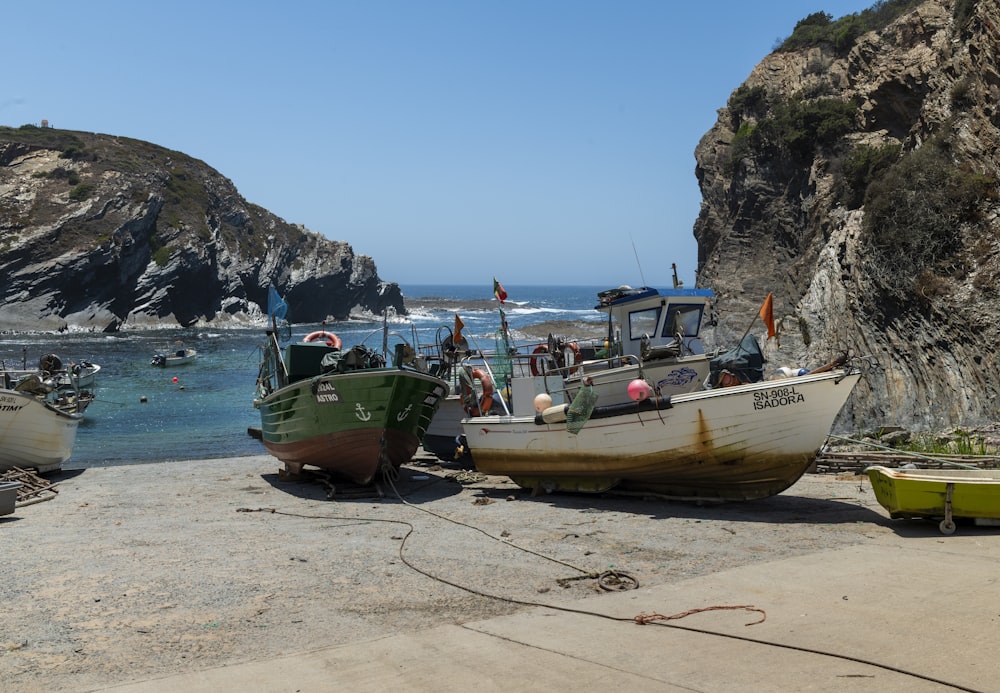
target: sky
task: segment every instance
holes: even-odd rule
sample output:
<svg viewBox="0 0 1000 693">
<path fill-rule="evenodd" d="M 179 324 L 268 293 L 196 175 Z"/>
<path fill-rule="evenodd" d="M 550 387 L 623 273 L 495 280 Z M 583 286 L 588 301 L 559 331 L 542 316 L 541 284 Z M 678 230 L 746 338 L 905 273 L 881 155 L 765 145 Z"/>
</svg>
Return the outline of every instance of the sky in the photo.
<svg viewBox="0 0 1000 693">
<path fill-rule="evenodd" d="M 670 285 L 674 262 L 685 286 L 695 287 L 698 249 L 692 232 L 701 203 L 693 151 L 737 87 L 800 19 L 821 10 L 837 18 L 869 8 L 875 0 L 802 0 L 683 2 L 664 0 L 289 0 L 282 2 L 204 0 L 151 3 L 130 0 L 12 2 L 3 10 L 5 70 L 0 83 L 0 125 L 40 124 L 141 139 L 200 159 L 231 180 L 245 199 L 374 258 L 380 278 L 402 284 L 487 284 L 491 292 L 493 276 L 506 285 Z"/>
</svg>

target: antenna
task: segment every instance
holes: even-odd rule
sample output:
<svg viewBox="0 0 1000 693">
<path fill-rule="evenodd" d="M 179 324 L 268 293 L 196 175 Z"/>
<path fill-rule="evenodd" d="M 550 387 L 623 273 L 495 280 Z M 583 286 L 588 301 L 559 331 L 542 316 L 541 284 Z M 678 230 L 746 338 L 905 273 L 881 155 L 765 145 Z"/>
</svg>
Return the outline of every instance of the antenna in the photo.
<svg viewBox="0 0 1000 693">
<path fill-rule="evenodd" d="M 645 287 L 647 286 L 642 270 L 635 244 L 634 240 L 630 233 L 630 239 L 632 242 L 633 250 L 636 258 L 637 264 L 640 274 L 640 278 L 642 282 L 642 286 Z"/>
</svg>

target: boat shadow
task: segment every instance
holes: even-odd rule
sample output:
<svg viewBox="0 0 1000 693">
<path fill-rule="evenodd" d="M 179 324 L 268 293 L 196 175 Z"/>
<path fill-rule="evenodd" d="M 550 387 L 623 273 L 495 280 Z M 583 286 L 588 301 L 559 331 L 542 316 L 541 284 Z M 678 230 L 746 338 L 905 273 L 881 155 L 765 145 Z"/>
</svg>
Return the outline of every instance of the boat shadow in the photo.
<svg viewBox="0 0 1000 693">
<path fill-rule="evenodd" d="M 298 477 L 291 479 L 278 472 L 262 474 L 261 478 L 278 490 L 304 500 L 345 502 L 356 501 L 368 503 L 374 500 L 379 500 L 422 504 L 432 502 L 462 493 L 462 486 L 442 472 L 404 466 L 389 478 L 380 477 L 368 485 L 360 485 L 320 470 L 306 469 Z"/>
<path fill-rule="evenodd" d="M 627 495 L 608 492 L 599 495 L 560 493 L 533 496 L 529 490 L 521 490 L 517 498 L 523 502 L 539 503 L 565 509 L 577 509 L 580 513 L 610 512 L 629 513 L 655 519 L 670 519 L 754 522 L 772 524 L 849 524 L 866 523 L 889 524 L 889 519 L 872 509 L 846 499 L 828 499 L 794 495 L 787 492 L 779 495 L 757 500 L 720 502 L 671 499 L 653 496 Z"/>
<path fill-rule="evenodd" d="M 891 530 L 898 536 L 905 539 L 915 539 L 932 537 L 946 540 L 953 536 L 973 537 L 996 536 L 1000 533 L 1000 525 L 981 525 L 968 518 L 953 518 L 956 527 L 953 535 L 946 535 L 941 531 L 939 526 L 942 518 L 909 518 L 891 519 L 883 517 L 882 524 Z"/>
</svg>

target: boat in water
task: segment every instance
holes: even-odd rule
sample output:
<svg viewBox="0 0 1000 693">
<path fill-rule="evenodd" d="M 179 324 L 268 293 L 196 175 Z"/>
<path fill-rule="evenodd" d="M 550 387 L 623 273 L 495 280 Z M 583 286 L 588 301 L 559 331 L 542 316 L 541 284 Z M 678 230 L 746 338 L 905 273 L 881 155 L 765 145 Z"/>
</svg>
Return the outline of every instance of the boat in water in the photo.
<svg viewBox="0 0 1000 693">
<path fill-rule="evenodd" d="M 159 352 L 154 355 L 151 360 L 150 365 L 161 367 L 170 367 L 184 365 L 194 362 L 197 357 L 197 351 L 192 348 L 188 348 L 178 343 L 177 348 L 170 351 Z"/>
<path fill-rule="evenodd" d="M 893 468 L 876 465 L 865 469 L 879 503 L 889 512 L 891 518 L 938 519 L 941 533 L 950 535 L 956 531 L 956 519 L 967 519 L 981 525 L 1000 525 L 1000 469 L 927 469 Z"/>
<path fill-rule="evenodd" d="M 260 411 L 261 429 L 256 433 L 267 451 L 283 463 L 286 474 L 298 475 L 306 465 L 319 468 L 363 486 L 371 483 L 379 473 L 391 473 L 414 456 L 428 425 L 446 394 L 448 383 L 424 369 L 415 349 L 399 335 L 392 356 L 392 364 L 388 366 L 385 354 L 361 343 L 343 351 L 341 341 L 333 332 L 317 331 L 282 347 L 281 342 L 290 340 L 290 330 L 277 324 L 286 314 L 282 299 L 272 296 L 270 302 L 271 323 L 263 348 L 254 406 Z M 382 344 L 388 344 L 389 333 L 383 326 Z"/>
</svg>

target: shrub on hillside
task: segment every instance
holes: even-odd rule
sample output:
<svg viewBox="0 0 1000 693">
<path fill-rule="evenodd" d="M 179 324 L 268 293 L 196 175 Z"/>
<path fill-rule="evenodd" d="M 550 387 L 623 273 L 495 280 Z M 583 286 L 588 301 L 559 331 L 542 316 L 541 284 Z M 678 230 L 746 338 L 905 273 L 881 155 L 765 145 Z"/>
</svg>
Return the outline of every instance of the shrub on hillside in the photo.
<svg viewBox="0 0 1000 693">
<path fill-rule="evenodd" d="M 881 288 L 902 299 L 919 292 L 924 299 L 939 292 L 927 292 L 929 270 L 946 270 L 957 253 L 961 250 L 963 225 L 977 221 L 983 203 L 996 197 L 996 180 L 967 170 L 953 164 L 944 147 L 932 142 L 907 154 L 868 186 L 865 198 L 865 213 L 862 242 L 863 254 L 868 258 L 870 274 Z M 916 277 L 922 277 L 918 288 Z"/>
</svg>

